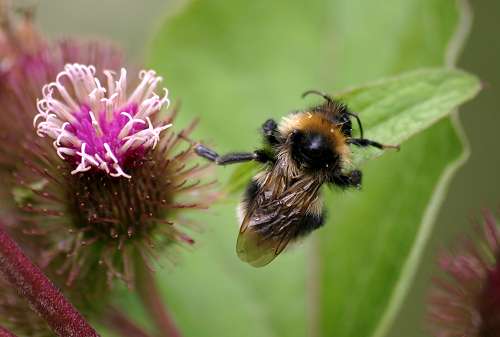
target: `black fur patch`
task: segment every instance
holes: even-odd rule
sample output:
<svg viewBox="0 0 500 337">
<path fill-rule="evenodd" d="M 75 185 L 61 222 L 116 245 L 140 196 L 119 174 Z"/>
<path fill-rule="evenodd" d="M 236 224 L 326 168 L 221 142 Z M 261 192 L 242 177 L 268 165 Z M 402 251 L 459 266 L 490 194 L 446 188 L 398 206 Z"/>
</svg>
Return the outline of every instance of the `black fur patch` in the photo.
<svg viewBox="0 0 500 337">
<path fill-rule="evenodd" d="M 332 151 L 328 140 L 321 134 L 314 132 L 309 132 L 297 131 L 292 135 L 291 142 L 291 151 L 292 157 L 299 166 L 311 169 L 316 169 L 323 168 L 327 163 L 333 167 L 339 157 Z"/>
<path fill-rule="evenodd" d="M 324 224 L 326 213 L 324 210 L 321 215 L 313 214 L 307 214 L 302 218 L 301 223 L 298 229 L 297 236 L 297 237 L 301 237 L 305 236 L 315 230 L 319 228 Z"/>
<path fill-rule="evenodd" d="M 244 194 L 244 200 L 247 202 L 252 202 L 255 197 L 259 189 L 259 185 L 258 184 L 255 180 L 250 180 L 252 181 L 248 184 Z"/>
</svg>

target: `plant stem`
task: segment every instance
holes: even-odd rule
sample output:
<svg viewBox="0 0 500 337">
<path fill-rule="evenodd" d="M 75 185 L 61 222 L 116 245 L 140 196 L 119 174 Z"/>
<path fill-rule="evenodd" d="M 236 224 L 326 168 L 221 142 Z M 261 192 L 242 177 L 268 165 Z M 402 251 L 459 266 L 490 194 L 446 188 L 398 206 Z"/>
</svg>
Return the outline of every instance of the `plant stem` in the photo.
<svg viewBox="0 0 500 337">
<path fill-rule="evenodd" d="M 101 322 L 110 329 L 114 330 L 119 334 L 125 337 L 151 337 L 148 333 L 138 326 L 133 322 L 124 314 L 115 308 L 110 308 L 105 314 Z"/>
<path fill-rule="evenodd" d="M 0 337 L 16 337 L 16 335 L 15 335 L 6 329 L 0 326 Z"/>
<path fill-rule="evenodd" d="M 182 336 L 175 324 L 171 316 L 162 300 L 162 297 L 159 291 L 153 272 L 146 266 L 144 264 L 142 260 L 136 259 L 138 271 L 137 275 L 138 279 L 138 293 L 142 301 L 145 308 L 149 313 L 160 332 L 160 337 L 180 337 Z"/>
<path fill-rule="evenodd" d="M 4 229 L 4 225 L 0 222 L 0 271 L 22 297 L 26 298 L 30 303 L 32 307 L 48 324 L 54 332 L 61 337 L 95 337 L 99 336 L 96 331 L 92 328 L 75 308 L 67 300 L 64 296 L 41 271 L 38 267 L 36 267 L 22 251 L 18 245 L 11 239 Z"/>
</svg>

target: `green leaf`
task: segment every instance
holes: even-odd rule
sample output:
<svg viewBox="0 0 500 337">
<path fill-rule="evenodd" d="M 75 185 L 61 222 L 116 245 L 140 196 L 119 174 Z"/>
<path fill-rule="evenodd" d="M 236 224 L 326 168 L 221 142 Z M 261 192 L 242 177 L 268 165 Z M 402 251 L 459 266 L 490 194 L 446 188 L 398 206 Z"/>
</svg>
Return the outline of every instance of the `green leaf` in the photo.
<svg viewBox="0 0 500 337">
<path fill-rule="evenodd" d="M 359 87 L 348 91 L 338 96 L 340 100 L 346 102 L 350 108 L 358 113 L 363 123 L 366 138 L 389 144 L 400 144 L 416 134 L 424 130 L 451 113 L 456 107 L 475 96 L 480 90 L 479 80 L 474 76 L 458 70 L 440 69 L 433 70 L 418 70 L 388 79 L 380 80 L 375 83 Z M 381 155 L 384 152 L 374 149 L 363 149 L 354 159 L 357 164 Z"/>
<path fill-rule="evenodd" d="M 327 201 L 330 217 L 326 225 L 295 250 L 288 252 L 264 269 L 252 269 L 238 260 L 234 251 L 237 228 L 234 212 L 235 198 L 215 208 L 210 216 L 198 216 L 208 231 L 197 237 L 199 244 L 195 252 L 184 255 L 183 263 L 173 270 L 163 269 L 159 276 L 165 299 L 186 336 L 288 336 L 371 336 L 377 331 L 383 335 L 407 287 L 432 224 L 433 215 L 442 197 L 453 166 L 463 157 L 460 141 L 447 118 L 404 143 L 401 151 L 389 153 L 379 160 L 368 162 L 364 168 L 364 185 L 362 191 L 328 193 Z M 370 81 L 416 68 L 442 65 L 446 47 L 458 22 L 458 13 L 453 2 L 442 0 L 376 0 L 316 0 L 301 2 L 256 0 L 252 1 L 195 0 L 166 21 L 153 41 L 150 64 L 163 74 L 172 93 L 183 100 L 183 110 L 177 125 L 186 123 L 195 116 L 202 117 L 197 135 L 215 144 L 219 152 L 251 149 L 258 146 L 257 130 L 267 118 L 278 118 L 291 110 L 305 108 L 305 103 L 298 98 L 303 91 L 314 88 L 333 93 L 340 88 Z M 414 130 L 396 135 L 401 141 L 434 123 L 461 102 L 471 97 L 476 89 L 476 81 L 464 73 L 433 70 L 434 77 L 415 89 L 414 95 L 405 95 L 395 83 L 391 88 L 403 95 L 393 100 L 395 107 L 382 105 L 394 93 L 386 90 L 369 87 L 344 98 L 362 115 L 370 130 L 368 135 L 390 141 L 394 131 L 387 127 L 402 127 L 407 121 Z M 219 173 L 226 178 L 232 169 L 220 168 Z M 429 98 L 422 107 L 418 95 Z M 447 97 L 445 88 L 451 88 L 454 94 Z M 441 94 L 433 97 L 431 87 Z M 412 81 L 403 81 L 410 89 Z M 378 117 L 382 121 L 377 132 Z M 419 123 L 411 123 L 414 116 Z"/>
</svg>

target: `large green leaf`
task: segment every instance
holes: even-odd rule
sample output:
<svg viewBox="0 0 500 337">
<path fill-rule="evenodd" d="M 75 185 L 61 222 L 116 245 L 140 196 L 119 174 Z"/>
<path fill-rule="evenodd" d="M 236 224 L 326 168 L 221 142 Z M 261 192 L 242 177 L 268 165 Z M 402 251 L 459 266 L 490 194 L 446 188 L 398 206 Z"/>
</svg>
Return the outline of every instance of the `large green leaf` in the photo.
<svg viewBox="0 0 500 337">
<path fill-rule="evenodd" d="M 164 269 L 159 276 L 165 298 L 186 336 L 285 336 L 289 337 L 310 335 L 363 337 L 373 335 L 382 320 L 387 325 L 406 286 L 432 222 L 432 211 L 444 190 L 443 175 L 461 155 L 461 145 L 449 121 L 445 119 L 403 144 L 403 149 L 366 165 L 363 191 L 328 194 L 330 221 L 302 246 L 284 255 L 264 269 L 253 269 L 238 261 L 233 250 L 237 231 L 234 213 L 235 199 L 217 207 L 210 216 L 198 216 L 209 230 L 198 237 L 197 251 L 187 254 L 176 270 Z M 458 15 L 454 4 L 447 0 L 370 1 L 354 0 L 315 0 L 303 2 L 253 0 L 249 1 L 198 0 L 190 3 L 178 14 L 168 19 L 154 39 L 150 63 L 164 75 L 171 92 L 184 101 L 180 125 L 195 116 L 202 117 L 198 135 L 213 142 L 220 151 L 251 149 L 258 145 L 257 130 L 266 117 L 278 118 L 288 111 L 305 106 L 298 96 L 306 89 L 319 88 L 329 92 L 417 67 L 441 65 L 446 45 L 457 25 Z M 385 110 L 379 101 L 365 103 L 362 93 L 358 96 L 345 97 L 369 124 L 372 117 L 370 107 L 382 114 Z M 475 83 L 469 76 L 456 72 L 456 77 L 470 80 L 450 109 L 473 94 Z M 424 122 L 426 127 L 448 112 L 434 101 Z M 422 95 L 428 88 L 424 85 L 415 92 Z M 382 103 L 391 93 L 386 91 L 380 97 Z M 417 100 L 406 116 L 411 117 L 411 109 L 419 109 Z M 416 129 L 400 137 L 402 141 L 414 133 Z M 225 177 L 232 169 L 219 169 Z M 312 248 L 306 258 L 306 245 Z M 410 103 L 396 100 L 397 105 Z"/>
</svg>

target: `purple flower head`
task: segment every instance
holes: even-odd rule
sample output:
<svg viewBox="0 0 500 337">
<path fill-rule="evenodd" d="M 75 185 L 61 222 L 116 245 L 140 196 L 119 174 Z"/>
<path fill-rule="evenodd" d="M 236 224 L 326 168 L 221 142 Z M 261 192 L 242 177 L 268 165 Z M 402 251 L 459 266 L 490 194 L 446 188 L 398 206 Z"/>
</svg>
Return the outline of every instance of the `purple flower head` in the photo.
<svg viewBox="0 0 500 337">
<path fill-rule="evenodd" d="M 445 273 L 445 277 L 436 279 L 434 288 L 430 298 L 429 319 L 434 337 L 457 337 L 461 336 L 474 337 L 500 337 L 500 229 L 491 213 L 485 213 L 484 233 L 478 242 L 467 241 L 464 246 L 453 254 L 447 253 L 442 255 L 439 260 L 440 267 Z"/>
<path fill-rule="evenodd" d="M 139 75 L 140 83 L 127 95 L 127 72 L 123 67 L 119 75 L 109 70 L 102 71 L 106 79 L 104 86 L 96 75 L 96 67 L 74 63 L 65 65 L 64 70 L 57 75 L 56 80 L 43 87 L 43 98 L 37 101 L 38 114 L 34 118 L 33 122 L 37 129 L 37 134 L 41 137 L 47 136 L 54 139 L 53 144 L 59 157 L 64 160 L 74 161 L 75 167 L 71 174 L 92 170 L 101 170 L 113 177 L 131 178 L 124 168 L 133 160 L 141 157 L 147 150 L 155 148 L 160 139 L 160 133 L 172 125 L 154 125 L 154 119 L 160 110 L 169 105 L 168 90 L 164 89 L 163 98 L 156 94 L 155 89 L 162 80 L 153 70 L 141 71 Z"/>
</svg>

